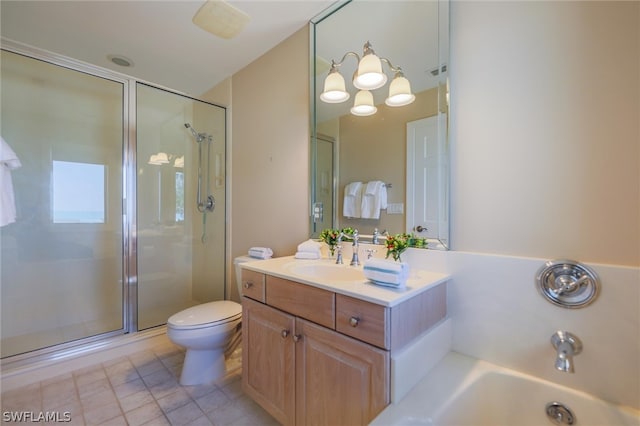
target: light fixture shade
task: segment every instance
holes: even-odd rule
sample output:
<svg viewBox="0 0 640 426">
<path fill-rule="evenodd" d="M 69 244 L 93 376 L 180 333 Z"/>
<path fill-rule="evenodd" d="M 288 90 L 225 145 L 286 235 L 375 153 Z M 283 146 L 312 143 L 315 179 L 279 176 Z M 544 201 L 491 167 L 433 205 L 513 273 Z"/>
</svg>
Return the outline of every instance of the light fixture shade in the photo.
<svg viewBox="0 0 640 426">
<path fill-rule="evenodd" d="M 415 95 L 411 91 L 410 82 L 401 74 L 395 77 L 392 81 L 389 88 L 389 97 L 385 101 L 386 105 L 393 107 L 404 106 L 412 103 L 415 99 Z"/>
<path fill-rule="evenodd" d="M 324 84 L 324 90 L 320 96 L 321 100 L 327 103 L 340 103 L 349 99 L 350 95 L 346 90 L 344 77 L 338 72 L 332 70 L 326 78 Z"/>
<path fill-rule="evenodd" d="M 163 164 L 167 164 L 169 163 L 169 159 L 167 154 L 163 152 L 159 152 L 157 155 L 157 159 L 158 163 Z"/>
<path fill-rule="evenodd" d="M 156 165 L 160 165 L 163 163 L 160 163 L 158 159 L 158 155 L 156 154 L 152 154 L 149 159 L 148 164 Z"/>
<path fill-rule="evenodd" d="M 382 87 L 387 82 L 387 78 L 386 74 L 382 72 L 382 64 L 380 58 L 372 52 L 362 57 L 359 63 L 356 77 L 353 82 L 354 86 L 363 90 L 373 90 Z"/>
<path fill-rule="evenodd" d="M 373 99 L 372 93 L 366 90 L 362 90 L 357 93 L 355 97 L 354 104 L 350 111 L 353 115 L 362 116 L 366 116 L 371 115 L 376 113 L 377 109 L 374 104 Z"/>
<path fill-rule="evenodd" d="M 184 168 L 184 156 L 179 156 L 181 157 L 177 157 L 174 162 L 174 167 L 179 168 Z"/>
</svg>

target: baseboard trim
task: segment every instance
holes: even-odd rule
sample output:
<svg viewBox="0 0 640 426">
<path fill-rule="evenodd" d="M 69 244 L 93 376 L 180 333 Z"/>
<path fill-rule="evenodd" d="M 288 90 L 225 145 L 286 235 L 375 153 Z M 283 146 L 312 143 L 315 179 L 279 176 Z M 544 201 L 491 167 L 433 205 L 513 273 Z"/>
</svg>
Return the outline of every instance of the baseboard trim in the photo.
<svg viewBox="0 0 640 426">
<path fill-rule="evenodd" d="M 123 356 L 148 349 L 161 344 L 170 342 L 166 334 L 166 325 L 150 330 L 116 337 L 92 343 L 75 348 L 48 355 L 46 357 L 20 363 L 20 365 L 12 365 L 12 363 L 3 363 L 0 378 L 0 387 L 3 392 L 72 372 L 72 371 L 111 360 Z"/>
</svg>

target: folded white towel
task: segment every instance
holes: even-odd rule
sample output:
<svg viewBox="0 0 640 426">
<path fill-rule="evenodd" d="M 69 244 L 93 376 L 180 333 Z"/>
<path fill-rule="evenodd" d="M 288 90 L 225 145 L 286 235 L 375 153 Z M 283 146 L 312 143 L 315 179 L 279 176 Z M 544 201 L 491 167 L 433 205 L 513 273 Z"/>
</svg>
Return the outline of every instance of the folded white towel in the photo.
<svg viewBox="0 0 640 426">
<path fill-rule="evenodd" d="M 398 262 L 382 259 L 377 259 L 373 258 L 365 261 L 363 271 L 366 278 L 377 284 L 389 286 L 398 288 L 402 288 L 406 285 L 406 281 L 409 275 L 409 265 L 404 262 Z"/>
<path fill-rule="evenodd" d="M 361 203 L 361 218 L 374 219 L 380 219 L 380 209 L 387 209 L 387 192 L 385 183 L 381 181 L 371 181 L 366 184 L 363 192 Z"/>
<path fill-rule="evenodd" d="M 297 246 L 297 251 L 300 252 L 320 252 L 322 245 L 322 243 L 318 241 L 311 239 L 308 240 L 301 243 Z"/>
<path fill-rule="evenodd" d="M 248 252 L 249 256 L 252 257 L 262 259 L 267 259 L 272 257 L 273 253 L 272 249 L 271 249 L 267 247 L 251 247 Z"/>
<path fill-rule="evenodd" d="M 321 255 L 319 251 L 317 252 L 299 251 L 293 256 L 297 259 L 320 259 Z"/>
<path fill-rule="evenodd" d="M 343 203 L 343 216 L 350 218 L 359 218 L 361 214 L 362 192 L 363 186 L 362 182 L 352 182 L 345 186 L 345 193 Z"/>
<path fill-rule="evenodd" d="M 12 180 L 11 171 L 21 167 L 21 163 L 17 156 L 10 146 L 6 143 L 4 139 L 0 137 L 0 222 L 0 226 L 4 226 L 16 221 L 16 211 L 15 198 Z"/>
</svg>

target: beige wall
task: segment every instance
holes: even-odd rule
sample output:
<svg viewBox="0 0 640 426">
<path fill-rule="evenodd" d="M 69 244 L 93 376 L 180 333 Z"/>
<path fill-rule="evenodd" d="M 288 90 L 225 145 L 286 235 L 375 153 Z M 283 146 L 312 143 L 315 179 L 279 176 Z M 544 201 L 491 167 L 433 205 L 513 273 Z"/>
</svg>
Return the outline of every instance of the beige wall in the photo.
<svg viewBox="0 0 640 426">
<path fill-rule="evenodd" d="M 232 126 L 231 151 L 232 161 L 231 184 L 231 257 L 245 254 L 251 246 L 270 246 L 278 256 L 294 254 L 298 244 L 308 238 L 309 194 L 309 83 L 308 28 L 306 26 L 295 34 L 236 74 L 232 78 Z"/>
<path fill-rule="evenodd" d="M 586 262 L 639 266 L 640 251 L 639 52 L 640 2 L 452 2 L 451 59 L 452 147 L 452 248 L 458 250 L 548 258 L 567 257 Z M 302 30 L 233 77 L 232 255 L 242 254 L 252 245 L 271 245 L 278 255 L 294 253 L 296 244 L 307 236 L 308 198 L 308 53 L 307 28 Z"/>
<path fill-rule="evenodd" d="M 452 39 L 451 82 L 453 156 L 452 237 L 453 249 L 548 258 L 567 257 L 582 261 L 626 265 L 639 265 L 640 247 L 639 102 L 640 98 L 639 41 L 640 2 L 452 2 Z"/>
</svg>

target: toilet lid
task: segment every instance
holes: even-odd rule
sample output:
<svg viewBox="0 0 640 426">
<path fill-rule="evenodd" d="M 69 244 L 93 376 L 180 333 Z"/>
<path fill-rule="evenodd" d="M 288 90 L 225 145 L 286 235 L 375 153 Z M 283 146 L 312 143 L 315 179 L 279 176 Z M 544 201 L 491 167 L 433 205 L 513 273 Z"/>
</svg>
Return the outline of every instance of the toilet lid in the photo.
<svg viewBox="0 0 640 426">
<path fill-rule="evenodd" d="M 241 318 L 242 309 L 240 304 L 232 301 L 216 301 L 198 305 L 188 308 L 173 315 L 168 319 L 167 324 L 173 328 L 196 328 L 209 326 L 215 323 L 223 323 Z"/>
</svg>

